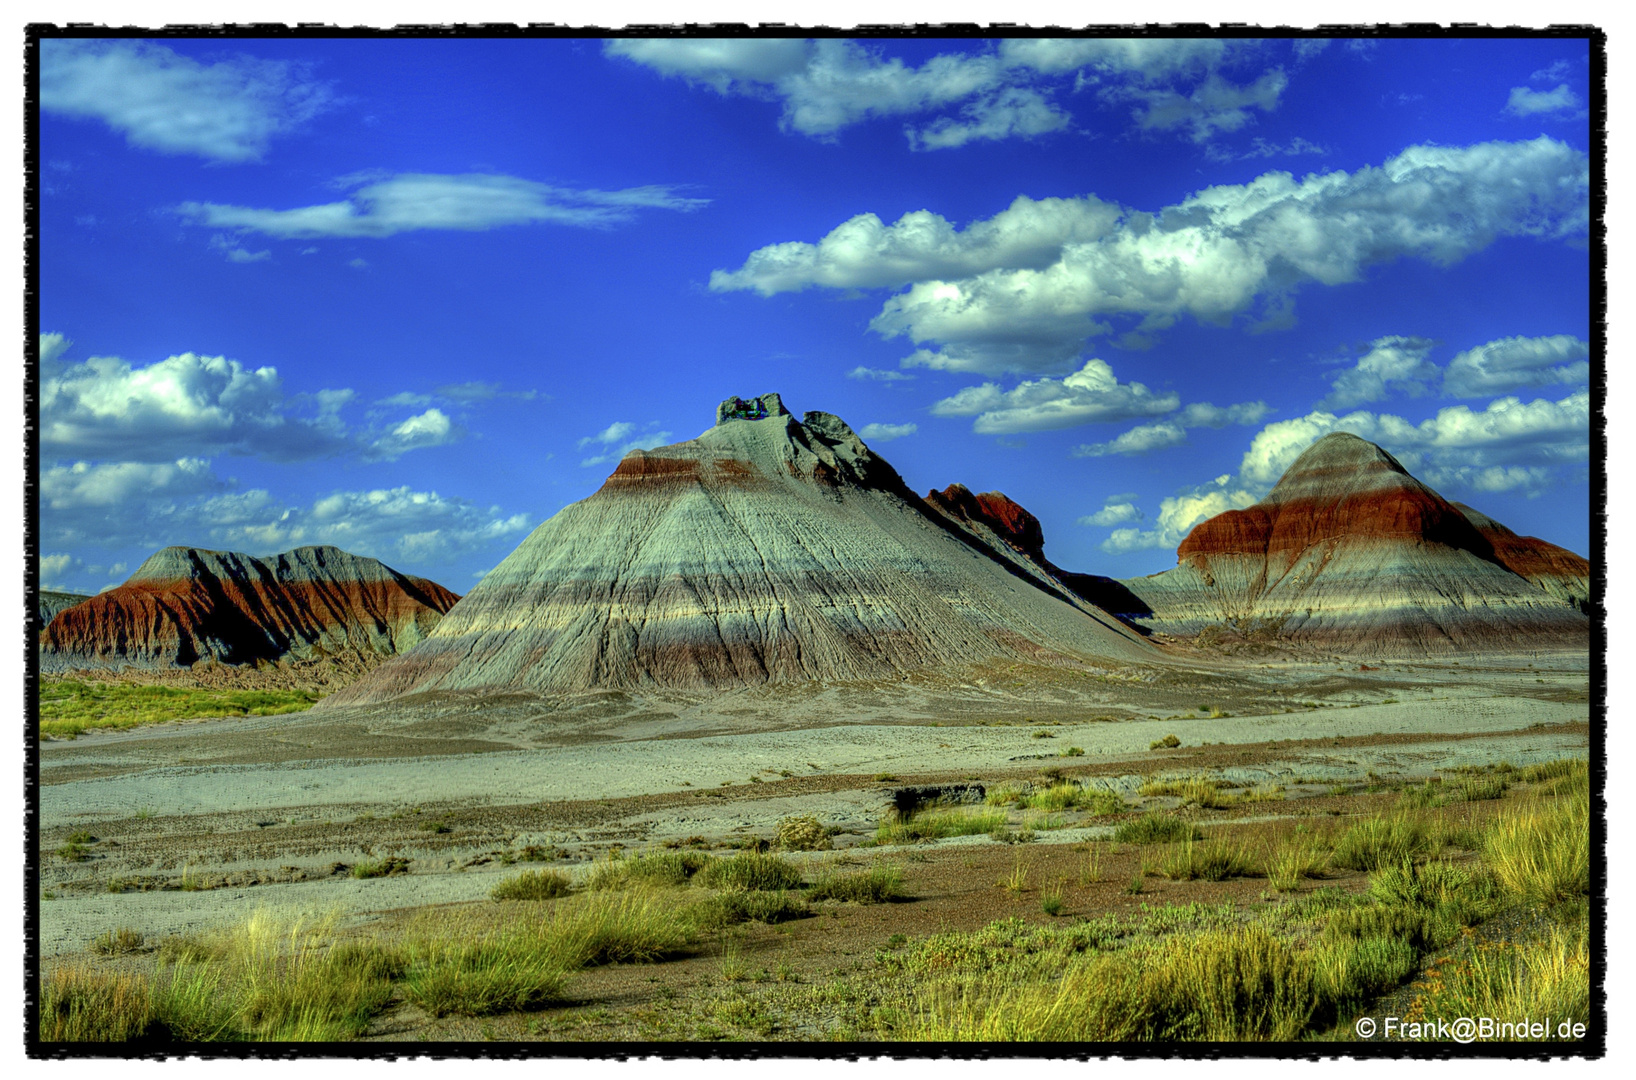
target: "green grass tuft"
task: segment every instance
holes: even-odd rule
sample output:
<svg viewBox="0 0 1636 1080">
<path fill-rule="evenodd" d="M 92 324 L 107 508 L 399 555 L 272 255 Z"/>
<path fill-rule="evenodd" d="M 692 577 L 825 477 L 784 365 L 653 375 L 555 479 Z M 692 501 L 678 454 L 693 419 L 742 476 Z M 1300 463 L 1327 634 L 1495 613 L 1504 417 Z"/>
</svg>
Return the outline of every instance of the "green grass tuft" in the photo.
<svg viewBox="0 0 1636 1080">
<path fill-rule="evenodd" d="M 45 677 L 41 682 L 39 694 L 40 734 L 70 740 L 92 728 L 121 728 L 180 719 L 279 715 L 307 710 L 323 696 L 310 691 L 238 691 L 137 685 Z"/>
</svg>

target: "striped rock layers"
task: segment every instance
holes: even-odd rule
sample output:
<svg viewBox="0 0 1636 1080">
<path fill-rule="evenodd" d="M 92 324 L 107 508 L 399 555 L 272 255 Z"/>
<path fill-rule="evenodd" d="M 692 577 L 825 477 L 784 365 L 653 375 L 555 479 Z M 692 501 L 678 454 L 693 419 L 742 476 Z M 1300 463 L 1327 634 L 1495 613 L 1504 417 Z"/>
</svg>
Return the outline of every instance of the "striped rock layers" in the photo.
<svg viewBox="0 0 1636 1080">
<path fill-rule="evenodd" d="M 1460 510 L 1492 547 L 1495 561 L 1548 592 L 1582 611 L 1588 612 L 1590 597 L 1590 565 L 1587 560 L 1568 550 L 1533 537 L 1521 536 L 1471 507 L 1455 502 L 1453 506 Z"/>
<path fill-rule="evenodd" d="M 773 393 L 750 401 L 724 401 L 714 426 L 692 441 L 627 455 L 599 491 L 543 523 L 457 606 L 425 642 L 324 703 L 324 707 L 380 701 L 418 691 L 488 688 L 567 693 L 598 688 L 731 688 L 805 680 L 897 680 L 927 668 L 1003 660 L 1151 660 L 1155 651 L 1115 619 L 1021 572 L 928 507 L 840 418 L 816 411 L 796 420 Z"/>
<path fill-rule="evenodd" d="M 1414 653 L 1450 648 L 1493 649 L 1585 648 L 1588 643 L 1588 618 L 1564 595 L 1588 580 L 1588 564 L 1562 549 L 1518 537 L 1474 512 L 1465 512 L 1413 477 L 1385 450 L 1354 435 L 1335 432 L 1317 441 L 1295 461 L 1266 499 L 1246 509 L 1229 511 L 1197 525 L 1178 549 L 1178 566 L 1162 573 L 1124 582 L 1150 613 L 1131 612 L 1138 624 L 1177 636 L 1193 636 L 1211 626 L 1339 651 Z M 1491 536 L 1509 540 L 1503 555 Z"/>
<path fill-rule="evenodd" d="M 423 639 L 459 598 L 435 582 L 399 573 L 379 562 L 331 547 L 306 547 L 266 558 L 172 546 L 155 553 L 121 586 L 58 613 L 41 635 L 41 667 L 48 672 L 88 667 L 173 667 L 208 660 L 237 665 L 353 652 L 387 656 L 407 649 Z"/>
</svg>

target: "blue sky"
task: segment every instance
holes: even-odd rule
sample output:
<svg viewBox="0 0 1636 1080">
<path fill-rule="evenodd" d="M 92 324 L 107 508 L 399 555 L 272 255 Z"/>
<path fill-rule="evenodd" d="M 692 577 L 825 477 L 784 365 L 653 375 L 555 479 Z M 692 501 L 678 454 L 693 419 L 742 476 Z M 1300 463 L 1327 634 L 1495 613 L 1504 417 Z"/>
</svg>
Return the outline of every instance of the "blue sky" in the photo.
<svg viewBox="0 0 1636 1080">
<path fill-rule="evenodd" d="M 1072 570 L 1132 577 L 1174 565 L 1176 543 L 1203 517 L 1260 498 L 1303 447 L 1333 429 L 1377 440 L 1439 490 L 1529 534 L 1587 553 L 1590 352 L 1588 50 L 1585 40 L 860 40 L 166 40 L 46 41 L 41 71 L 41 583 L 90 592 L 119 582 L 158 546 L 184 544 L 265 553 L 330 542 L 465 591 L 541 521 L 597 488 L 625 450 L 698 435 L 723 397 L 778 390 L 792 409 L 837 412 L 920 491 L 953 483 L 1006 492 L 1043 520 L 1049 557 Z"/>
</svg>

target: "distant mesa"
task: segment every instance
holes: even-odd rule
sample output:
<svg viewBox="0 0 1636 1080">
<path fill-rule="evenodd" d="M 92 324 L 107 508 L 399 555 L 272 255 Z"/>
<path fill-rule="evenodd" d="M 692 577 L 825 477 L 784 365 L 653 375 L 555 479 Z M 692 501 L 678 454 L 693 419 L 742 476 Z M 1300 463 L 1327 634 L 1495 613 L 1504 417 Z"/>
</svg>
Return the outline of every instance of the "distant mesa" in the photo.
<svg viewBox="0 0 1636 1080">
<path fill-rule="evenodd" d="M 1577 555 L 1536 539 L 1520 537 L 1477 512 L 1452 503 L 1410 475 L 1389 452 L 1355 435 L 1334 432 L 1303 451 L 1266 498 L 1247 509 L 1224 512 L 1197 525 L 1178 549 L 1178 566 L 1161 574 L 1123 581 L 1149 613 L 1129 612 L 1134 621 L 1155 631 L 1186 638 L 1224 633 L 1304 644 L 1327 650 L 1397 653 L 1459 648 L 1498 650 L 1585 648 L 1588 643 L 1589 564 Z"/>
<path fill-rule="evenodd" d="M 810 680 L 896 682 L 920 673 L 999 661 L 1080 664 L 1155 660 L 1159 652 L 1127 626 L 1065 590 L 1007 545 L 1003 552 L 910 491 L 897 472 L 836 415 L 813 411 L 796 421 L 777 394 L 722 402 L 714 425 L 692 441 L 627 454 L 597 492 L 544 522 L 473 589 L 424 642 L 322 703 L 321 708 L 370 703 L 433 690 L 522 690 L 555 694 L 600 689 L 731 689 Z"/>
<path fill-rule="evenodd" d="M 349 654 L 375 657 L 403 652 L 425 638 L 460 598 L 441 586 L 334 547 L 316 546 L 265 557 L 173 546 L 155 553 L 122 585 L 58 612 L 40 636 L 41 669 L 48 672 L 87 668 L 183 668 L 202 661 L 241 666 Z"/>
<path fill-rule="evenodd" d="M 74 606 L 92 598 L 90 595 L 52 590 L 40 590 L 37 595 L 37 606 L 42 624 L 48 624 L 58 612 Z"/>
</svg>

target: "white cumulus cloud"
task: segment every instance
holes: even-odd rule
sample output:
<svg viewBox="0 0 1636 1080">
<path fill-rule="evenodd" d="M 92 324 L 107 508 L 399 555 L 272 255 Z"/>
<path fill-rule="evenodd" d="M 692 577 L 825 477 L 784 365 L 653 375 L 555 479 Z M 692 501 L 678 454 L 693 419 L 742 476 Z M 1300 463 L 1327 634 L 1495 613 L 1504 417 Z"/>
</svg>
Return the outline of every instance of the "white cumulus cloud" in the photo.
<svg viewBox="0 0 1636 1080">
<path fill-rule="evenodd" d="M 1566 84 L 1560 84 L 1551 91 L 1537 91 L 1525 86 L 1514 87 L 1510 91 L 1505 113 L 1517 117 L 1530 117 L 1545 114 L 1574 112 L 1580 107 L 1581 101 Z"/>
<path fill-rule="evenodd" d="M 958 147 L 974 141 L 997 141 L 1016 136 L 1028 137 L 1066 129 L 1072 124 L 1072 118 L 1053 104 L 1038 90 L 1011 87 L 964 107 L 959 120 L 945 117 L 921 129 L 909 131 L 911 148 L 919 150 L 932 150 Z"/>
<path fill-rule="evenodd" d="M 441 409 L 431 408 L 422 413 L 412 416 L 393 426 L 367 449 L 364 456 L 368 460 L 393 460 L 412 450 L 434 447 L 457 441 L 464 433 Z"/>
<path fill-rule="evenodd" d="M 1589 377 L 1589 344 L 1569 334 L 1542 337 L 1513 337 L 1498 339 L 1458 354 L 1444 371 L 1442 389 L 1445 395 L 1457 397 L 1477 397 L 1540 386 L 1586 382 Z"/>
<path fill-rule="evenodd" d="M 1415 396 L 1425 393 L 1428 385 L 1440 375 L 1439 369 L 1427 357 L 1436 343 L 1430 339 L 1392 335 L 1374 340 L 1370 350 L 1354 366 L 1335 377 L 1332 390 L 1318 405 L 1323 409 L 1345 408 L 1382 399 L 1393 390 Z"/>
<path fill-rule="evenodd" d="M 474 231 L 538 223 L 604 228 L 630 221 L 641 209 L 694 210 L 708 204 L 706 199 L 681 196 L 669 187 L 655 185 L 610 191 L 563 188 L 505 175 L 483 174 L 446 175 L 405 173 L 363 184 L 346 200 L 285 210 L 265 209 L 206 202 L 187 202 L 177 208 L 184 220 L 210 227 L 256 232 L 282 239 L 326 237 L 381 238 L 415 230 L 453 230 Z"/>
<path fill-rule="evenodd" d="M 1109 498 L 1098 512 L 1078 518 L 1079 525 L 1105 527 L 1141 520 L 1144 516 L 1134 503 L 1126 499 Z"/>
<path fill-rule="evenodd" d="M 849 379 L 887 382 L 910 381 L 914 376 L 904 373 L 887 369 L 876 369 L 861 365 L 856 367 L 846 374 Z"/>
<path fill-rule="evenodd" d="M 917 211 L 889 228 L 871 214 L 855 216 L 817 244 L 786 242 L 756 250 L 738 270 L 718 270 L 710 280 L 714 290 L 752 289 L 766 295 L 814 286 L 848 289 L 909 287 L 887 300 L 870 326 L 884 338 L 906 337 L 923 347 L 910 360 L 954 371 L 1039 373 L 1071 370 L 1087 337 L 1113 331 L 1111 320 L 1132 320 L 1142 335 L 1164 329 L 1181 316 L 1223 324 L 1262 305 L 1264 318 L 1288 318 L 1294 290 L 1307 283 L 1338 285 L 1357 281 L 1370 266 L 1405 257 L 1450 266 L 1508 235 L 1558 241 L 1582 235 L 1588 226 L 1589 161 L 1585 153 L 1545 136 L 1531 141 L 1410 147 L 1381 165 L 1296 177 L 1270 171 L 1247 184 L 1209 187 L 1178 204 L 1147 213 L 1094 199 L 1017 201 L 1005 212 L 961 229 L 930 211 Z"/>
<path fill-rule="evenodd" d="M 1139 455 L 1185 443 L 1187 428 L 1205 427 L 1218 429 L 1230 423 L 1247 426 L 1258 424 L 1272 410 L 1263 401 L 1238 403 L 1222 409 L 1209 403 L 1191 403 L 1175 416 L 1150 424 L 1140 425 L 1107 442 L 1096 444 L 1084 444 L 1071 451 L 1075 457 L 1097 457 L 1111 455 Z"/>
<path fill-rule="evenodd" d="M 882 423 L 872 423 L 863 427 L 859 433 L 863 439 L 883 442 L 915 434 L 918 429 L 917 425 L 913 423 L 896 424 Z"/>
<path fill-rule="evenodd" d="M 1087 360 L 1080 370 L 1061 379 L 1045 378 L 1023 382 L 1008 392 L 991 383 L 970 387 L 933 405 L 931 412 L 939 416 L 977 415 L 972 429 L 980 434 L 1003 434 L 1057 429 L 1095 422 L 1115 422 L 1136 417 L 1161 415 L 1176 410 L 1180 401 L 1175 393 L 1155 394 L 1141 383 L 1119 383 L 1110 366 L 1100 359 Z"/>
<path fill-rule="evenodd" d="M 322 457 L 348 448 L 343 426 L 321 398 L 317 417 L 292 417 L 276 368 L 248 368 L 235 359 L 182 353 L 140 368 L 116 357 L 93 357 L 79 364 L 63 364 L 61 335 L 43 335 L 41 348 L 51 361 L 43 366 L 40 393 L 40 435 L 42 451 L 51 458 L 80 457 L 154 462 L 223 452 L 255 454 L 279 460 Z"/>
<path fill-rule="evenodd" d="M 636 449 L 649 450 L 669 443 L 672 434 L 667 431 L 650 431 L 635 438 L 630 437 L 637 431 L 636 425 L 629 422 L 615 422 L 599 433 L 580 439 L 578 445 L 580 449 L 598 446 L 606 448 L 602 453 L 583 459 L 580 463 L 582 467 L 590 467 L 618 462 L 631 451 Z"/>
<path fill-rule="evenodd" d="M 164 153 L 193 155 L 219 162 L 259 161 L 273 137 L 295 130 L 329 104 L 330 94 L 299 65 L 240 57 L 205 65 L 156 43 L 120 40 L 47 39 L 41 43 L 40 106 L 46 112 L 101 121 L 122 134 L 135 146 Z"/>
<path fill-rule="evenodd" d="M 951 149 L 973 141 L 1035 136 L 1070 128 L 1073 118 L 1050 99 L 1053 90 L 1099 86 L 1098 100 L 1108 105 L 1138 100 L 1137 125 L 1152 130 L 1182 129 L 1200 141 L 1217 132 L 1235 130 L 1249 121 L 1248 108 L 1274 109 L 1287 79 L 1276 67 L 1244 85 L 1225 77 L 1220 69 L 1255 51 L 1250 43 L 1192 39 L 1010 39 L 969 52 L 942 53 L 915 67 L 887 54 L 882 44 L 825 38 L 811 41 L 739 39 L 625 39 L 606 42 L 605 53 L 728 94 L 778 101 L 782 104 L 781 129 L 830 140 L 846 127 L 874 118 L 908 116 L 958 109 L 924 125 L 904 128 L 913 150 Z"/>
</svg>

